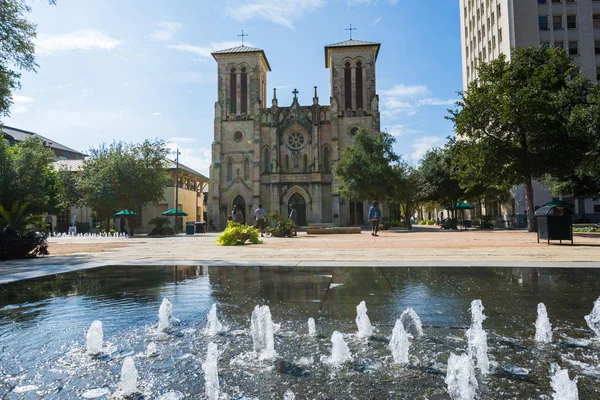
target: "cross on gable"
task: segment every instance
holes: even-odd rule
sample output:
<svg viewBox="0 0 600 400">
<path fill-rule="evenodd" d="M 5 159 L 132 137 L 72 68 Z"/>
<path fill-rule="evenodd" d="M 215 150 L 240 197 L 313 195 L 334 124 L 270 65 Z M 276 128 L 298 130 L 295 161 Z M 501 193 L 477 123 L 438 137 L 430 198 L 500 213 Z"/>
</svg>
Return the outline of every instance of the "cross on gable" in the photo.
<svg viewBox="0 0 600 400">
<path fill-rule="evenodd" d="M 350 35 L 350 40 L 352 40 L 352 31 L 355 30 L 356 30 L 356 28 L 352 28 L 352 24 L 350 22 L 350 28 L 346 28 L 345 30 L 349 31 Z"/>
<path fill-rule="evenodd" d="M 295 88 L 292 92 L 294 95 L 294 99 L 295 99 L 297 98 L 297 94 L 300 92 L 296 89 Z"/>
<path fill-rule="evenodd" d="M 244 46 L 244 37 L 247 37 L 248 35 L 249 34 L 244 34 L 244 30 L 242 30 L 242 34 L 236 36 L 243 38 L 242 39 L 242 46 Z"/>
</svg>

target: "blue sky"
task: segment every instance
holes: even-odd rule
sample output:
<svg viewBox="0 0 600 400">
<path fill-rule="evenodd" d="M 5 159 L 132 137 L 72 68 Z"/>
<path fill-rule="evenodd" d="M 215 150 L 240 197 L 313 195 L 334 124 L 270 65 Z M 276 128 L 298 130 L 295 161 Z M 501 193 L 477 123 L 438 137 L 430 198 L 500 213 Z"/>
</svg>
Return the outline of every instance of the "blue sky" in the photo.
<svg viewBox="0 0 600 400">
<path fill-rule="evenodd" d="M 139 142 L 146 138 L 161 137 L 182 151 L 179 161 L 208 176 L 212 140 L 217 66 L 210 52 L 240 45 L 240 30 L 246 31 L 245 44 L 264 49 L 272 69 L 267 78 L 268 93 L 276 86 L 280 106 L 291 105 L 293 88 L 298 88 L 300 104 L 312 104 L 313 85 L 318 87 L 321 104 L 329 104 L 329 76 L 324 61 L 324 46 L 349 39 L 348 24 L 356 28 L 352 38 L 382 43 L 377 64 L 377 91 L 380 98 L 381 128 L 397 137 L 396 151 L 415 164 L 429 147 L 442 145 L 452 132 L 452 124 L 444 118 L 462 86 L 458 1 L 452 0 L 163 0 L 59 0 L 54 7 L 41 0 L 34 2 L 30 19 L 38 25 L 37 53 L 38 73 L 23 73 L 22 90 L 15 93 L 11 116 L 2 121 L 7 125 L 36 132 L 80 151 L 116 140 Z"/>
</svg>

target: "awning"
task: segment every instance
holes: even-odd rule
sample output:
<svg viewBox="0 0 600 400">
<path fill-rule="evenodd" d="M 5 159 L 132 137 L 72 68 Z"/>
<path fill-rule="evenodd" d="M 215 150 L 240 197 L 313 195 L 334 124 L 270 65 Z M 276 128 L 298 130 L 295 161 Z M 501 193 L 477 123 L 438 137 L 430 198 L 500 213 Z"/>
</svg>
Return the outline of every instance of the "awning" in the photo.
<svg viewBox="0 0 600 400">
<path fill-rule="evenodd" d="M 126 209 L 124 210 L 122 210 L 114 214 L 114 216 L 120 216 L 133 215 L 137 215 L 137 213 L 133 211 Z"/>
<path fill-rule="evenodd" d="M 176 216 L 174 215 L 181 216 L 187 216 L 189 215 L 185 212 L 181 210 L 170 209 L 170 210 L 163 212 L 162 215 L 167 216 Z"/>
<path fill-rule="evenodd" d="M 457 202 L 455 205 L 454 210 L 461 209 L 474 209 L 475 207 L 474 205 L 464 202 Z M 446 206 L 445 210 L 449 210 L 452 209 L 448 206 Z"/>
<path fill-rule="evenodd" d="M 554 200 L 541 206 L 542 207 L 574 207 L 574 205 L 566 202 L 562 200 Z"/>
</svg>

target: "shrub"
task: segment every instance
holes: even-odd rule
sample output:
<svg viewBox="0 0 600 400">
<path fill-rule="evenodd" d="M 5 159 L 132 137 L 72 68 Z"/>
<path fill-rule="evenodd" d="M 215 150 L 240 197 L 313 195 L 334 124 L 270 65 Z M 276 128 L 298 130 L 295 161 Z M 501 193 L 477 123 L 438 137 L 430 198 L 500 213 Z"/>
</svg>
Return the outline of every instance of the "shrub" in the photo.
<svg viewBox="0 0 600 400">
<path fill-rule="evenodd" d="M 276 211 L 268 215 L 268 219 L 275 222 L 275 226 L 271 226 L 267 227 L 266 232 L 271 235 L 275 237 L 292 237 L 296 231 L 297 227 L 291 219 L 283 217 L 279 212 L 280 211 Z"/>
<path fill-rule="evenodd" d="M 435 221 L 433 220 L 427 220 L 426 223 L 426 225 L 434 225 L 435 223 Z"/>
<path fill-rule="evenodd" d="M 260 231 L 252 226 L 245 224 L 241 224 L 230 221 L 224 231 L 219 236 L 216 241 L 219 245 L 224 246 L 242 245 L 248 242 L 255 244 L 263 243 L 259 238 Z"/>
<path fill-rule="evenodd" d="M 0 260 L 28 258 L 43 255 L 49 255 L 48 246 L 45 233 L 39 232 L 45 230 L 40 216 L 32 216 L 25 212 L 29 204 L 16 201 L 10 210 L 5 210 L 0 204 Z"/>
<path fill-rule="evenodd" d="M 579 228 L 573 228 L 573 232 L 588 233 L 595 233 L 600 232 L 600 228 L 594 227 L 583 227 Z"/>
<path fill-rule="evenodd" d="M 91 227 L 89 222 L 76 222 L 76 227 L 77 233 L 79 233 L 83 234 L 88 233 L 91 231 Z"/>
<path fill-rule="evenodd" d="M 422 220 L 420 220 L 419 222 L 418 220 L 418 225 L 425 225 L 427 224 L 426 221 Z"/>
<path fill-rule="evenodd" d="M 154 224 L 155 228 L 150 232 L 150 235 L 174 235 L 174 229 L 170 226 L 170 222 L 169 218 L 165 217 L 157 217 L 150 220 L 148 224 Z"/>
</svg>

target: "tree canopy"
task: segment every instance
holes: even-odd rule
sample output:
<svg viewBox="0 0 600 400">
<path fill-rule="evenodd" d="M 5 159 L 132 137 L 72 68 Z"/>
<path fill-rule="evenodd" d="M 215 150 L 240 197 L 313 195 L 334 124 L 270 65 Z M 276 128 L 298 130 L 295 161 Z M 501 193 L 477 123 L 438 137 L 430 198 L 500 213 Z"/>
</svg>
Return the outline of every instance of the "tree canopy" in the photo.
<svg viewBox="0 0 600 400">
<path fill-rule="evenodd" d="M 585 146 L 582 136 L 569 127 L 578 105 L 584 104 L 593 85 L 581 74 L 577 74 L 571 59 L 563 49 L 542 46 L 513 49 L 511 61 L 503 55 L 489 63 L 481 63 L 477 70 L 478 77 L 461 96 L 457 110 L 452 110 L 449 119 L 455 123 L 456 137 L 458 177 L 469 186 L 479 185 L 502 187 L 506 185 L 524 184 L 525 188 L 529 230 L 536 231 L 532 180 L 539 180 L 547 174 L 558 175 L 574 169 Z"/>
<path fill-rule="evenodd" d="M 9 109 L 12 104 L 12 92 L 20 87 L 21 71 L 36 71 L 35 48 L 33 40 L 36 36 L 36 26 L 28 21 L 24 16 L 32 10 L 25 0 L 1 0 L 0 5 L 0 117 L 9 115 Z M 54 4 L 56 0 L 49 0 L 49 3 Z"/>
<path fill-rule="evenodd" d="M 56 211 L 58 204 L 57 174 L 53 167 L 54 155 L 52 151 L 44 146 L 43 140 L 35 135 L 11 147 L 5 138 L 0 138 L 0 204 L 6 209 L 10 209 L 15 201 L 28 202 L 28 212 L 36 214 L 45 212 L 52 213 Z"/>
<path fill-rule="evenodd" d="M 149 204 L 155 204 L 163 199 L 165 186 L 169 183 L 170 178 L 165 166 L 165 160 L 168 150 L 163 139 L 147 140 L 139 144 L 133 144 L 121 142 L 114 142 L 109 146 L 103 144 L 98 147 L 89 150 L 90 157 L 85 161 L 81 177 L 81 189 L 83 193 L 83 203 L 95 210 L 102 219 L 109 219 L 115 211 L 126 209 L 136 211 Z"/>
<path fill-rule="evenodd" d="M 392 200 L 394 196 L 394 189 L 399 170 L 394 168 L 392 164 L 397 164 L 400 158 L 393 150 L 394 137 L 387 133 L 372 134 L 362 126 L 354 136 L 352 144 L 345 147 L 343 154 L 335 164 L 333 170 L 338 186 L 339 195 L 352 200 L 376 199 L 380 201 Z"/>
</svg>

